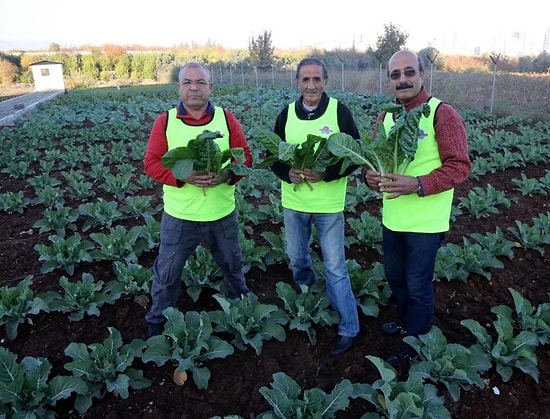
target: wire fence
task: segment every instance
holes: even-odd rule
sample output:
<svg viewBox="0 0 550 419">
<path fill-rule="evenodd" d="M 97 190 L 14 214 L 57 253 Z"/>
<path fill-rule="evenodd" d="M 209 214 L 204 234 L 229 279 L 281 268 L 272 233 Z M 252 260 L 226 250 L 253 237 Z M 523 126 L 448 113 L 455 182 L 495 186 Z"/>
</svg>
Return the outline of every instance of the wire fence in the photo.
<svg viewBox="0 0 550 419">
<path fill-rule="evenodd" d="M 249 87 L 288 87 L 292 88 L 296 86 L 295 72 L 293 69 L 283 70 L 260 71 L 248 68 L 244 66 L 228 67 L 222 67 L 210 66 L 211 78 L 216 83 L 235 85 L 241 85 Z M 342 91 L 348 91 L 358 93 L 390 93 L 383 84 L 384 77 L 382 71 L 364 70 L 348 70 L 344 68 L 332 68 L 328 67 L 330 88 Z"/>
<path fill-rule="evenodd" d="M 550 74 L 521 74 L 501 73 L 447 72 L 435 70 L 430 67 L 425 70 L 424 84 L 429 93 L 458 108 L 464 108 L 488 113 L 498 117 L 516 115 L 543 121 L 550 121 Z M 370 95 L 374 94 L 391 95 L 385 69 L 381 66 L 377 69 L 354 70 L 343 67 L 334 66 L 328 67 L 329 77 L 327 91 L 339 91 Z M 243 66 L 227 67 L 210 66 L 211 77 L 214 83 L 255 87 L 296 88 L 295 72 L 291 69 L 284 70 L 258 71 Z"/>
</svg>

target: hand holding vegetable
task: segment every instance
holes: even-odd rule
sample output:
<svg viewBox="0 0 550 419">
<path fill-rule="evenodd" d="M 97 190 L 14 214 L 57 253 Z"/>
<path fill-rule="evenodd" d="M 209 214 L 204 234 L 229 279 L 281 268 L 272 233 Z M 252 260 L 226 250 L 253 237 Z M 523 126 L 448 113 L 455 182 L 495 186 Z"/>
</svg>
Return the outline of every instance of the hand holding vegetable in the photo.
<svg viewBox="0 0 550 419">
<path fill-rule="evenodd" d="M 221 171 L 219 175 L 210 179 L 210 186 L 216 186 L 223 183 L 228 183 L 233 179 L 233 175 L 232 171 L 228 169 L 225 169 Z"/>
<path fill-rule="evenodd" d="M 380 191 L 388 193 L 386 197 L 387 199 L 391 199 L 396 198 L 402 195 L 408 195 L 413 193 L 417 193 L 418 189 L 418 185 L 416 177 L 405 175 L 400 175 L 392 173 L 388 173 L 383 175 L 385 176 L 377 183 Z"/>
<path fill-rule="evenodd" d="M 382 181 L 383 179 L 380 173 L 380 172 L 374 170 L 368 169 L 364 169 L 362 172 L 365 179 L 365 181 L 370 188 L 375 189 L 379 189 L 379 185 Z"/>
<path fill-rule="evenodd" d="M 326 172 L 320 172 L 322 173 L 315 172 L 310 169 L 290 169 L 289 173 L 289 177 L 292 183 L 297 184 L 304 182 L 313 183 L 323 180 L 326 175 Z"/>
<path fill-rule="evenodd" d="M 195 171 L 192 171 L 190 175 L 187 177 L 179 180 L 187 184 L 191 184 L 200 187 L 206 187 L 211 186 L 212 179 L 215 179 L 215 175 L 210 172 L 202 174 Z"/>
<path fill-rule="evenodd" d="M 380 125 L 375 142 L 368 138 L 363 138 L 359 141 L 344 133 L 336 133 L 331 135 L 327 141 L 329 152 L 345 159 L 341 170 L 344 171 L 350 164 L 357 164 L 364 167 L 382 174 L 391 173 L 404 174 L 410 164 L 413 160 L 418 146 L 419 124 L 421 117 L 429 115 L 430 109 L 429 104 L 425 103 L 407 112 L 402 105 L 389 104 L 385 106 L 384 111 L 397 114 L 395 123 L 387 134 L 383 124 Z"/>
<path fill-rule="evenodd" d="M 217 175 L 211 172 L 203 173 L 192 171 L 190 175 L 187 178 L 177 179 L 183 182 L 194 185 L 198 187 L 213 187 L 219 185 L 223 183 L 227 183 L 233 177 L 232 172 L 228 169 L 223 170 Z"/>
<path fill-rule="evenodd" d="M 256 166 L 259 169 L 271 167 L 275 161 L 287 163 L 291 167 L 289 173 L 289 177 L 294 186 L 295 191 L 299 184 L 304 183 L 313 191 L 312 183 L 317 182 L 325 178 L 326 172 L 326 168 L 336 163 L 339 158 L 331 154 L 327 147 L 327 140 L 323 137 L 309 134 L 304 142 L 291 144 L 281 140 L 279 136 L 271 131 L 263 130 L 258 130 L 258 136 L 259 142 L 269 151 L 270 155 Z"/>
<path fill-rule="evenodd" d="M 243 165 L 245 160 L 243 148 L 232 148 L 222 151 L 214 140 L 223 136 L 219 133 L 205 130 L 194 139 L 190 139 L 186 147 L 177 147 L 170 150 L 163 156 L 161 162 L 163 166 L 171 169 L 175 178 L 187 183 L 203 188 L 216 186 L 225 182 L 229 179 L 231 173 L 237 171 L 241 174 L 245 174 L 250 169 Z M 223 167 L 229 164 L 232 158 L 237 162 L 231 165 L 233 170 L 228 169 Z"/>
</svg>

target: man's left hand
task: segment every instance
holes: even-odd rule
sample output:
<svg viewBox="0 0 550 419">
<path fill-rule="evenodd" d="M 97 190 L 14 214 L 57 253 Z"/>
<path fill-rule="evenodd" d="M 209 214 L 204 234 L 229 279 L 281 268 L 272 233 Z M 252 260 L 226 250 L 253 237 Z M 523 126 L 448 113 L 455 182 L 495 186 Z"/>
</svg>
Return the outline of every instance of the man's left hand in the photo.
<svg viewBox="0 0 550 419">
<path fill-rule="evenodd" d="M 318 182 L 322 180 L 326 177 L 326 172 L 320 172 L 322 173 L 314 172 L 310 169 L 303 169 L 303 174 L 305 178 L 309 183 L 313 183 Z"/>
<path fill-rule="evenodd" d="M 213 177 L 209 182 L 208 186 L 212 186 L 210 187 L 216 186 L 220 184 L 225 183 L 229 180 L 232 175 L 231 171 L 227 170 L 224 170 L 220 172 L 220 173 L 217 177 Z"/>
</svg>

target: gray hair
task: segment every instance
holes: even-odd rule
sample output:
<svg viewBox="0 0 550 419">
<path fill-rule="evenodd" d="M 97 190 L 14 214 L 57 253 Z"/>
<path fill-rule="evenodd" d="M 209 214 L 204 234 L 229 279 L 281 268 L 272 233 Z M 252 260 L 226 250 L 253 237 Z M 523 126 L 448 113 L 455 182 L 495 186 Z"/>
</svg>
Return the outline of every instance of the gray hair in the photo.
<svg viewBox="0 0 550 419">
<path fill-rule="evenodd" d="M 328 80 L 328 73 L 327 68 L 325 64 L 322 60 L 315 58 L 303 58 L 299 63 L 297 67 L 296 74 L 296 79 L 299 79 L 300 75 L 301 68 L 304 66 L 309 65 L 317 65 L 321 67 L 322 68 L 323 78 L 324 80 Z"/>
<path fill-rule="evenodd" d="M 184 65 L 184 66 L 180 68 L 178 75 L 178 82 L 180 81 L 184 71 L 189 68 L 198 68 L 202 69 L 205 73 L 207 78 L 207 81 L 210 82 L 210 73 L 207 67 L 197 62 L 189 62 Z"/>
</svg>

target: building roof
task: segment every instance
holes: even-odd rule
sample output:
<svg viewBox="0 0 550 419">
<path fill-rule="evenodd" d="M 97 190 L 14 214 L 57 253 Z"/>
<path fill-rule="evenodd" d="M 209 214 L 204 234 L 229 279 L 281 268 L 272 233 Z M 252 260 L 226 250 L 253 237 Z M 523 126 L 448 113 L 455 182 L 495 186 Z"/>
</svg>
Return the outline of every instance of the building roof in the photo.
<svg viewBox="0 0 550 419">
<path fill-rule="evenodd" d="M 29 64 L 29 66 L 41 65 L 58 64 L 63 64 L 62 62 L 58 62 L 47 60 L 43 60 L 39 61 Z"/>
</svg>

